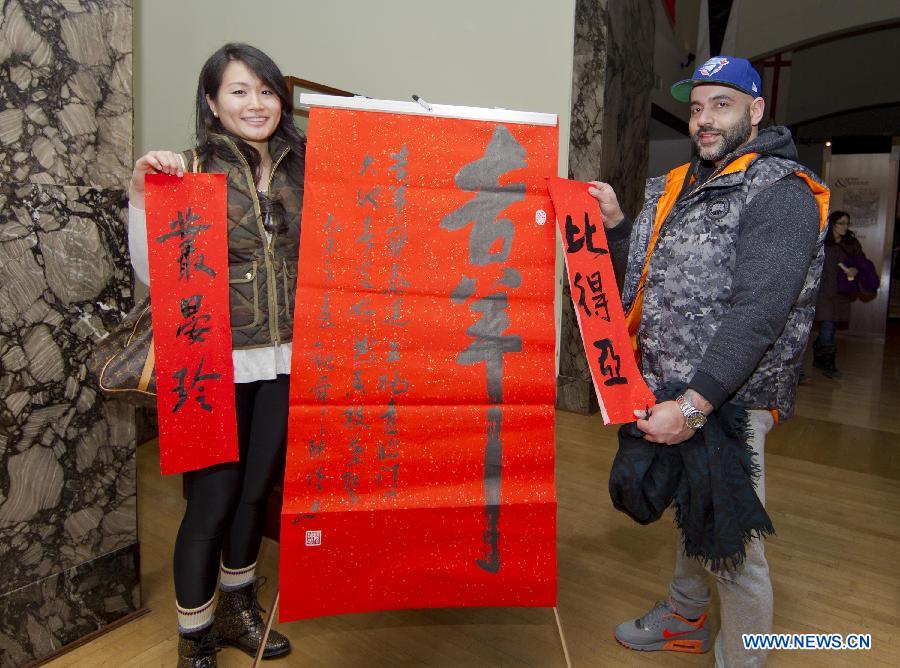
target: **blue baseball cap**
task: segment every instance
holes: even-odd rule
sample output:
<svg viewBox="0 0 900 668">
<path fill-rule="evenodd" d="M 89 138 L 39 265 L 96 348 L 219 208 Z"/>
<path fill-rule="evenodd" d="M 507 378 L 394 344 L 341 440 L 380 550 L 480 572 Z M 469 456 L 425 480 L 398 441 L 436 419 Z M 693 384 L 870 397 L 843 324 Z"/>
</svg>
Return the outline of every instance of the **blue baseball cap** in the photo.
<svg viewBox="0 0 900 668">
<path fill-rule="evenodd" d="M 761 96 L 762 88 L 760 76 L 747 59 L 725 56 L 716 56 L 706 61 L 694 71 L 692 78 L 679 81 L 671 87 L 671 94 L 676 100 L 689 103 L 691 91 L 695 85 L 711 83 L 734 88 L 755 98 Z"/>
</svg>

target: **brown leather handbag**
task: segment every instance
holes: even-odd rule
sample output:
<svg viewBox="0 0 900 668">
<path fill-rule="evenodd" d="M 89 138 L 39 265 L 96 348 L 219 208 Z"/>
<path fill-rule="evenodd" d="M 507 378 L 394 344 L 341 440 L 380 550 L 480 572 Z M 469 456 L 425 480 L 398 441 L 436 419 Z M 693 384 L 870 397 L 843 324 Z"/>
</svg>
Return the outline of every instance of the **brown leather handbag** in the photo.
<svg viewBox="0 0 900 668">
<path fill-rule="evenodd" d="M 150 299 L 149 295 L 136 305 L 126 316 L 120 324 L 103 339 L 97 343 L 88 363 L 90 368 L 98 378 L 100 389 L 109 397 L 144 406 L 156 407 L 156 382 Z"/>
<path fill-rule="evenodd" d="M 157 393 L 150 299 L 148 295 L 129 312 L 120 324 L 98 343 L 88 361 L 89 369 L 97 376 L 100 388 L 108 397 L 122 400 L 142 406 L 156 407 L 156 397 Z M 201 169 L 196 149 L 192 149 L 192 172 L 199 173 Z"/>
</svg>

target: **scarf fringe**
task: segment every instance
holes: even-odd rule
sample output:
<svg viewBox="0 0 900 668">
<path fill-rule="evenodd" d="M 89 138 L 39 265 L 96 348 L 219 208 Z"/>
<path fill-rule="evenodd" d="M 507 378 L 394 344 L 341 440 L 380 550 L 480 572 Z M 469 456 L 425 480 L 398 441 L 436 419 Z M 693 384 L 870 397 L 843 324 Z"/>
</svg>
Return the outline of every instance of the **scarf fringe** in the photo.
<svg viewBox="0 0 900 668">
<path fill-rule="evenodd" d="M 741 568 L 746 558 L 746 546 L 753 540 L 762 540 L 768 537 L 777 535 L 771 520 L 763 527 L 743 532 L 741 549 L 731 554 L 712 556 L 705 554 L 699 546 L 689 546 L 686 541 L 680 516 L 680 507 L 676 504 L 675 521 L 681 535 L 682 548 L 686 556 L 698 559 L 710 572 L 736 571 Z"/>
<path fill-rule="evenodd" d="M 746 547 L 753 540 L 762 540 L 776 534 L 773 524 L 766 513 L 766 523 L 761 527 L 742 531 L 742 541 L 741 548 L 732 554 L 713 556 L 704 553 L 701 547 L 687 544 L 682 517 L 681 505 L 675 501 L 675 521 L 680 533 L 683 550 L 686 556 L 698 559 L 710 572 L 735 571 L 741 568 L 746 558 Z M 748 410 L 740 409 L 734 416 L 736 431 L 734 435 L 741 444 L 744 461 L 748 466 L 750 478 L 755 488 L 763 472 L 751 443 L 754 433 L 750 425 L 750 418 Z"/>
<path fill-rule="evenodd" d="M 753 430 L 750 426 L 750 417 L 748 411 L 741 409 L 735 416 L 738 428 L 736 436 L 740 442 L 743 449 L 743 454 L 748 462 L 750 478 L 755 488 L 763 472 L 751 444 L 754 434 Z"/>
</svg>

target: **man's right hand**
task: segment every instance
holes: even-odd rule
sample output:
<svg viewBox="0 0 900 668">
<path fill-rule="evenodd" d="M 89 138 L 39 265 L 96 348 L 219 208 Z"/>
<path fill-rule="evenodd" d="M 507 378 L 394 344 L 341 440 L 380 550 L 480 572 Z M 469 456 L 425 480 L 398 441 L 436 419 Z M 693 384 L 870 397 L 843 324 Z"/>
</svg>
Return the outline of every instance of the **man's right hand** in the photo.
<svg viewBox="0 0 900 668">
<path fill-rule="evenodd" d="M 608 183 L 597 181 L 592 181 L 588 190 L 588 193 L 598 200 L 603 218 L 605 228 L 610 229 L 619 225 L 624 218 L 624 214 L 621 209 L 618 202 L 617 197 L 612 187 Z"/>
<path fill-rule="evenodd" d="M 135 164 L 129 188 L 129 201 L 135 208 L 144 209 L 144 178 L 146 174 L 163 173 L 180 177 L 184 175 L 185 167 L 183 159 L 180 154 L 170 151 L 150 151 L 138 159 Z"/>
</svg>

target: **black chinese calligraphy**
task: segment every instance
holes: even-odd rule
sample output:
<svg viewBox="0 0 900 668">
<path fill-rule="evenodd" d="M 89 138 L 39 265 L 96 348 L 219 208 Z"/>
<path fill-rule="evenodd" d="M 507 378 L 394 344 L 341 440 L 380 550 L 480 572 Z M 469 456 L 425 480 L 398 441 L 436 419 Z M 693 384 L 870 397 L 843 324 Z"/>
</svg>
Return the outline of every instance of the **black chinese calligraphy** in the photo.
<svg viewBox="0 0 900 668">
<path fill-rule="evenodd" d="M 203 410 L 212 412 L 213 406 L 207 402 L 205 395 L 205 386 L 199 383 L 212 380 L 218 380 L 222 375 L 218 373 L 203 373 L 202 369 L 205 357 L 201 356 L 199 363 L 191 378 L 191 383 L 190 388 L 186 388 L 186 381 L 188 373 L 186 366 L 172 374 L 178 384 L 172 391 L 178 395 L 178 399 L 171 412 L 177 413 L 187 401 L 190 393 L 196 390 L 197 394 L 194 398 L 200 405 Z"/>
<path fill-rule="evenodd" d="M 381 191 L 380 187 L 376 186 L 368 191 L 359 190 L 357 193 L 357 205 L 363 208 L 367 203 L 373 207 L 371 208 L 378 209 L 378 199 L 381 195 Z"/>
<path fill-rule="evenodd" d="M 450 295 L 451 303 L 458 305 L 471 301 L 470 308 L 479 318 L 465 332 L 474 340 L 455 357 L 458 365 L 485 364 L 487 399 L 493 405 L 486 410 L 487 425 L 484 470 L 486 528 L 483 534 L 484 556 L 475 560 L 478 567 L 490 573 L 499 573 L 501 563 L 499 525 L 502 478 L 502 442 L 501 438 L 503 389 L 503 355 L 522 352 L 522 338 L 517 334 L 508 332 L 511 326 L 508 311 L 509 297 L 507 292 L 495 291 L 475 300 L 478 280 L 464 275 Z M 471 226 L 468 239 L 469 263 L 474 267 L 502 264 L 510 259 L 516 227 L 510 219 L 500 216 L 507 207 L 525 199 L 526 186 L 523 181 L 501 185 L 500 179 L 509 172 L 527 167 L 526 151 L 505 126 L 497 125 L 482 157 L 462 167 L 455 176 L 455 183 L 462 190 L 476 193 L 474 198 L 442 218 L 440 226 L 451 232 Z M 504 265 L 496 285 L 513 290 L 522 286 L 522 276 L 515 267 Z"/>
<path fill-rule="evenodd" d="M 178 212 L 178 218 L 170 223 L 171 232 L 158 236 L 156 242 L 162 244 L 172 238 L 178 238 L 180 248 L 179 261 L 179 279 L 189 280 L 191 269 L 204 272 L 212 277 L 216 276 L 215 270 L 205 264 L 203 253 L 198 253 L 194 258 L 195 250 L 194 243 L 200 232 L 209 229 L 212 225 L 204 224 L 197 224 L 201 217 L 192 213 L 190 206 L 186 212 Z"/>
<path fill-rule="evenodd" d="M 388 435 L 398 435 L 399 433 L 397 426 L 397 413 L 395 403 L 392 396 L 389 400 L 389 405 L 381 417 L 385 424 L 384 433 Z"/>
<path fill-rule="evenodd" d="M 323 302 L 318 317 L 320 329 L 326 329 L 334 327 L 334 323 L 332 319 L 332 314 L 330 309 L 329 296 L 327 292 L 323 297 Z"/>
<path fill-rule="evenodd" d="M 329 381 L 329 377 L 327 373 L 322 373 L 317 376 L 316 381 L 310 388 L 310 391 L 320 403 L 325 403 L 328 399 L 328 393 L 332 385 Z"/>
<path fill-rule="evenodd" d="M 573 284 L 579 291 L 577 302 L 583 314 L 590 318 L 598 314 L 605 322 L 610 322 L 609 306 L 606 293 L 603 289 L 601 273 L 597 271 L 585 276 L 579 272 L 575 273 Z M 588 289 L 590 293 L 590 304 L 588 300 Z M 587 282 L 587 288 L 583 284 Z"/>
<path fill-rule="evenodd" d="M 316 513 L 321 505 L 320 496 L 323 490 L 323 484 L 326 478 L 323 465 L 319 463 L 324 458 L 328 445 L 325 432 L 326 410 L 323 406 L 320 413 L 318 432 L 311 437 L 308 442 L 308 454 L 310 459 L 316 462 L 315 468 L 306 475 L 306 482 L 313 498 L 308 512 Z"/>
<path fill-rule="evenodd" d="M 498 404 L 502 402 L 503 354 L 522 351 L 522 341 L 519 335 L 503 333 L 511 326 L 506 310 L 508 305 L 507 293 L 497 292 L 475 301 L 471 304 L 471 310 L 482 314 L 480 319 L 466 330 L 467 334 L 474 339 L 455 359 L 459 365 L 471 365 L 485 362 L 487 393 L 489 401 Z"/>
<path fill-rule="evenodd" d="M 369 168 L 375 161 L 373 157 L 367 154 L 363 158 L 361 169 L 357 175 L 362 176 L 366 174 Z M 373 174 L 376 172 L 373 168 Z"/>
<path fill-rule="evenodd" d="M 586 244 L 587 250 L 593 253 L 603 255 L 607 254 L 608 250 L 596 245 L 594 239 L 594 235 L 597 231 L 597 226 L 592 223 L 588 212 L 584 212 L 584 228 L 583 232 L 573 221 L 571 215 L 566 215 L 565 222 L 566 253 L 574 253 L 580 250 Z M 585 236 L 578 236 L 582 234 Z"/>
<path fill-rule="evenodd" d="M 615 353 L 612 341 L 608 338 L 604 338 L 593 343 L 594 347 L 600 350 L 600 354 L 598 361 L 601 373 L 605 379 L 604 384 L 608 386 L 627 384 L 629 380 L 620 374 L 621 359 L 619 355 Z"/>
<path fill-rule="evenodd" d="M 350 406 L 342 412 L 345 418 L 344 426 L 352 432 L 349 439 L 347 447 L 349 458 L 346 463 L 346 468 L 341 477 L 341 482 L 347 494 L 347 503 L 352 506 L 360 502 L 357 493 L 360 482 L 359 467 L 363 461 L 362 457 L 365 451 L 363 444 L 363 430 L 369 429 L 370 425 L 366 421 L 363 406 Z"/>
<path fill-rule="evenodd" d="M 368 298 L 363 298 L 351 305 L 350 313 L 351 317 L 358 318 L 364 320 L 371 320 L 375 317 L 375 312 L 371 305 L 371 300 Z"/>
<path fill-rule="evenodd" d="M 200 342 L 207 342 L 203 335 L 212 330 L 210 327 L 203 327 L 212 320 L 210 314 L 204 314 L 199 312 L 202 304 L 202 294 L 196 294 L 184 299 L 180 299 L 180 312 L 185 321 L 177 327 L 176 337 L 183 335 L 187 337 L 191 345 Z"/>
<path fill-rule="evenodd" d="M 525 150 L 504 126 L 498 126 L 494 132 L 483 157 L 465 166 L 456 174 L 455 183 L 463 190 L 477 193 L 476 197 L 443 218 L 440 224 L 443 229 L 455 231 L 474 223 L 469 239 L 469 258 L 471 263 L 477 266 L 506 261 L 509 255 L 514 234 L 514 227 L 510 219 L 498 219 L 499 214 L 510 205 L 525 198 L 525 182 L 516 182 L 501 187 L 499 177 L 509 171 L 526 167 Z M 497 241 L 501 242 L 500 250 L 492 250 Z"/>
<path fill-rule="evenodd" d="M 320 340 L 316 340 L 313 345 L 310 357 L 317 369 L 331 372 L 334 368 L 334 355 L 325 353 L 323 344 Z"/>
<path fill-rule="evenodd" d="M 407 145 L 403 144 L 398 152 L 390 154 L 392 161 L 389 171 L 393 173 L 395 180 L 401 183 L 401 184 L 407 180 L 408 170 L 408 162 L 409 150 Z"/>
<path fill-rule="evenodd" d="M 313 435 L 308 442 L 308 454 L 311 459 L 315 459 L 320 457 L 324 454 L 326 446 L 325 432 L 324 427 L 324 422 L 320 422 L 320 425 L 318 433 Z"/>
<path fill-rule="evenodd" d="M 502 422 L 502 412 L 498 407 L 488 408 L 486 442 L 484 466 L 485 472 L 484 476 L 485 510 L 487 525 L 484 534 L 483 541 L 486 551 L 484 557 L 476 561 L 479 567 L 488 572 L 496 573 L 500 570 L 499 533 L 498 526 L 499 522 L 502 463 L 502 445 L 500 437 Z"/>
<path fill-rule="evenodd" d="M 361 222 L 362 232 L 356 239 L 356 243 L 362 246 L 365 252 L 371 251 L 374 246 L 374 236 L 371 229 L 372 217 L 367 215 Z"/>
<path fill-rule="evenodd" d="M 324 248 L 322 267 L 322 271 L 326 284 L 331 284 L 335 281 L 335 277 L 333 267 L 333 257 L 335 253 L 337 239 L 336 235 L 341 232 L 341 225 L 330 213 L 323 228 L 326 233 L 326 240 Z M 326 292 L 325 299 L 327 308 L 327 302 L 328 294 Z"/>
<path fill-rule="evenodd" d="M 398 414 L 396 406 L 396 398 L 408 393 L 411 387 L 410 381 L 400 375 L 400 371 L 394 370 L 390 373 L 386 373 L 378 376 L 378 390 L 389 392 L 388 407 L 380 416 L 384 424 L 383 433 L 387 438 L 380 443 L 378 450 L 379 469 L 376 478 L 376 483 L 382 489 L 383 497 L 393 497 L 397 495 L 399 471 L 400 467 L 399 460 L 401 442 L 399 437 Z"/>
</svg>

